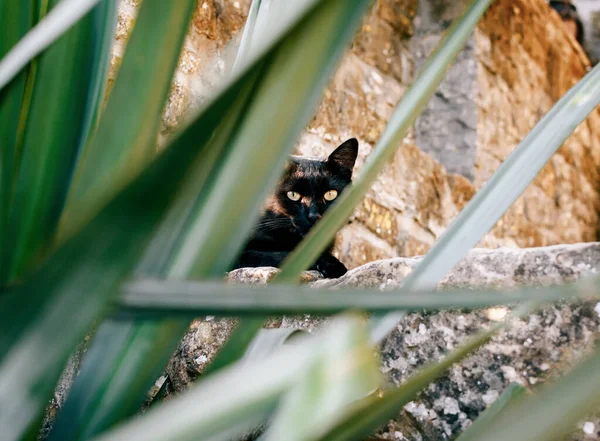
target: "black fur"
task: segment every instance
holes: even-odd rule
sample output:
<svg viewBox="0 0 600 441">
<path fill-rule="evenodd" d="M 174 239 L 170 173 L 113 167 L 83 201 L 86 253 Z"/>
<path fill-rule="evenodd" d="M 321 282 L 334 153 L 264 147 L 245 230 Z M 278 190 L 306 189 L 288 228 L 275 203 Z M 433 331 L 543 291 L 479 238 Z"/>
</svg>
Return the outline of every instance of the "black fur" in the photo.
<svg viewBox="0 0 600 441">
<path fill-rule="evenodd" d="M 324 161 L 292 156 L 284 174 L 274 194 L 270 199 L 266 209 L 237 263 L 235 268 L 268 266 L 279 267 L 288 254 L 293 250 L 323 214 L 340 196 L 345 187 L 351 183 L 352 172 L 358 151 L 358 141 L 353 138 L 343 143 Z M 347 270 L 343 264 L 331 254 L 332 242 L 311 268 L 320 272 L 327 278 L 336 278 L 346 273 Z M 337 198 L 332 201 L 324 200 L 324 194 L 331 190 L 337 191 Z M 288 198 L 288 191 L 297 193 L 302 197 L 297 202 Z"/>
</svg>

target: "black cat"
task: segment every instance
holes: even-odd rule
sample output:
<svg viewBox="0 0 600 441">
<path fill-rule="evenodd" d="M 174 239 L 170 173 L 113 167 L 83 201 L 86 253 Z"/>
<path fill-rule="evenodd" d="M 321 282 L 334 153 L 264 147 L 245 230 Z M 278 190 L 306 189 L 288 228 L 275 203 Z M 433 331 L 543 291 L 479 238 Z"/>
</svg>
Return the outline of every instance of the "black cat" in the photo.
<svg viewBox="0 0 600 441">
<path fill-rule="evenodd" d="M 352 171 L 358 154 L 358 141 L 353 138 L 343 142 L 325 161 L 295 156 L 291 157 L 284 174 L 275 192 L 269 200 L 265 211 L 234 268 L 270 266 L 278 267 L 288 255 L 298 244 L 342 192 L 351 183 Z M 311 268 L 320 272 L 327 278 L 338 278 L 347 272 L 346 267 L 331 254 L 332 242 Z"/>
</svg>

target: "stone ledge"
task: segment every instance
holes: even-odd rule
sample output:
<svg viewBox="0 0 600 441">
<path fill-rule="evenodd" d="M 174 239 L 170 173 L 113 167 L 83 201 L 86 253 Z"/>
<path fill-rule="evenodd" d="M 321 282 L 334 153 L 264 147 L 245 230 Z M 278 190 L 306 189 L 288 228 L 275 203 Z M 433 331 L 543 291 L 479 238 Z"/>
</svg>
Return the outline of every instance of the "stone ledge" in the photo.
<svg viewBox="0 0 600 441">
<path fill-rule="evenodd" d="M 441 288 L 466 288 L 483 287 L 510 288 L 522 285 L 536 285 L 545 286 L 573 281 L 582 276 L 596 273 L 600 267 L 600 243 L 574 244 L 522 249 L 516 248 L 472 249 L 462 261 L 458 263 L 440 283 Z M 316 287 L 341 287 L 345 286 L 390 288 L 399 287 L 403 280 L 423 257 L 399 257 L 371 262 L 354 269 L 338 279 L 322 279 L 317 272 L 306 272 L 303 277 L 303 282 Z M 275 268 L 245 268 L 232 271 L 228 276 L 228 280 L 233 283 L 267 283 L 279 271 Z"/>
<path fill-rule="evenodd" d="M 491 342 L 421 393 L 418 399 L 406 406 L 399 416 L 378 432 L 374 439 L 419 441 L 450 439 L 469 425 L 475 417 L 497 398 L 508 385 L 515 382 L 530 387 L 556 377 L 586 356 L 600 337 L 600 303 L 563 303 L 551 306 L 516 323 L 512 328 L 494 337 Z M 463 288 L 484 287 L 510 288 L 522 285 L 546 286 L 574 281 L 585 276 L 595 274 L 600 266 L 600 242 L 525 249 L 473 249 L 439 285 L 445 287 Z M 506 308 L 492 308 L 478 311 L 446 311 L 433 314 L 408 314 L 382 344 L 382 370 L 391 382 L 398 384 L 426 363 L 437 360 L 479 330 L 487 327 L 507 313 Z M 199 375 L 231 331 L 234 323 L 227 319 L 196 320 L 167 368 L 174 390 L 183 390 L 189 382 Z M 369 263 L 353 270 L 337 280 L 324 280 L 315 272 L 305 273 L 303 282 L 316 287 L 342 287 L 346 286 L 391 288 L 398 286 L 421 257 L 413 258 L 397 258 Z M 274 268 L 247 268 L 231 272 L 227 279 L 232 283 L 266 283 L 279 271 Z M 301 317 L 287 317 L 271 320 L 269 327 L 298 327 L 313 331 L 324 319 L 306 315 Z"/>
</svg>

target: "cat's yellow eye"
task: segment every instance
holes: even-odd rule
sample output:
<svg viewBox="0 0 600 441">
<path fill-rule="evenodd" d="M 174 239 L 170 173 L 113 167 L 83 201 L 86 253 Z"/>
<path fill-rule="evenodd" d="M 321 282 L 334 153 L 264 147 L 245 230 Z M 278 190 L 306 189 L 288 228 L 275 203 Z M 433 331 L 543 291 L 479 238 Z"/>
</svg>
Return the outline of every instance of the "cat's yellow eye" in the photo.
<svg viewBox="0 0 600 441">
<path fill-rule="evenodd" d="M 293 191 L 289 191 L 287 192 L 287 196 L 290 200 L 295 201 L 296 201 L 300 200 L 301 196 L 299 193 Z"/>
<path fill-rule="evenodd" d="M 324 198 L 327 201 L 332 201 L 337 198 L 338 192 L 335 190 L 329 190 L 329 191 L 325 193 Z"/>
</svg>

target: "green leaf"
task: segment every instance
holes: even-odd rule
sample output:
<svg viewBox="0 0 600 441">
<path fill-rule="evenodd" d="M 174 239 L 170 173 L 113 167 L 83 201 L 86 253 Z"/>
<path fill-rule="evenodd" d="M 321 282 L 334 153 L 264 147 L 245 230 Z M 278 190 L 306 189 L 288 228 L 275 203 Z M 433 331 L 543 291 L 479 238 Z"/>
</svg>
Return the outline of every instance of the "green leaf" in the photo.
<svg viewBox="0 0 600 441">
<path fill-rule="evenodd" d="M 286 394 L 268 430 L 261 439 L 268 441 L 308 441 L 315 440 L 328 431 L 337 418 L 345 412 L 348 404 L 362 398 L 379 387 L 382 381 L 377 362 L 367 334 L 364 329 L 357 328 L 355 332 L 339 337 L 335 345 L 331 345 L 303 369 L 298 375 L 293 386 Z"/>
<path fill-rule="evenodd" d="M 186 174 L 194 174 L 193 166 L 202 153 L 212 128 L 216 127 L 220 119 L 243 89 L 244 77 L 229 86 L 208 108 L 195 123 L 206 131 L 195 131 L 197 144 L 188 142 L 185 136 L 180 137 L 180 143 L 164 151 L 148 169 L 105 207 L 88 225 L 61 246 L 24 284 L 14 286 L 0 297 L 0 377 L 3 381 L 0 391 L 0 425 L 3 429 L 3 439 L 9 441 L 18 439 L 43 410 L 67 358 L 89 329 L 93 321 L 101 316 L 111 296 L 116 293 L 119 282 L 133 268 L 173 199 Z"/>
<path fill-rule="evenodd" d="M 592 357 L 578 366 L 571 372 L 554 384 L 544 386 L 535 392 L 533 396 L 521 399 L 516 402 L 500 415 L 480 429 L 477 434 L 477 441 L 505 441 L 518 439 L 524 441 L 541 441 L 564 440 L 576 423 L 600 407 L 600 350 L 597 349 Z"/>
<path fill-rule="evenodd" d="M 82 134 L 83 115 L 94 111 L 88 107 L 90 92 L 94 85 L 92 69 L 96 68 L 97 60 L 107 56 L 94 49 L 94 39 L 104 37 L 95 34 L 92 15 L 87 15 L 44 52 L 37 61 L 35 78 L 32 84 L 31 101 L 20 122 L 25 125 L 17 147 L 21 153 L 12 162 L 14 177 L 11 186 L 12 192 L 6 228 L 6 246 L 3 250 L 8 282 L 22 277 L 44 254 L 54 233 L 64 201 L 78 144 Z M 110 12 L 103 6 L 95 14 L 102 15 Z M 50 6 L 58 2 L 51 1 Z"/>
<path fill-rule="evenodd" d="M 42 3 L 40 16 L 44 15 L 49 6 L 56 5 L 39 24 L 12 47 L 10 52 L 0 52 L 0 56 L 4 57 L 0 62 L 0 90 L 24 67 L 35 57 L 47 48 L 73 26 L 101 0 L 64 0 L 59 3 L 48 1 Z M 14 15 L 5 14 L 12 19 L 16 16 L 23 17 L 18 14 Z M 2 20 L 3 25 L 11 20 Z M 2 3 L 11 3 L 10 0 L 6 0 Z M 10 9 L 6 12 L 16 12 Z M 13 2 L 15 7 L 18 2 Z"/>
<path fill-rule="evenodd" d="M 335 204 L 311 230 L 303 241 L 285 261 L 281 272 L 274 281 L 279 282 L 292 282 L 298 280 L 302 271 L 314 262 L 337 232 L 344 224 L 356 205 L 360 202 L 383 167 L 391 159 L 412 125 L 435 91 L 451 63 L 459 52 L 492 0 L 472 0 L 464 15 L 454 22 L 429 58 L 414 82 L 403 95 L 378 143 L 362 168 L 360 174 L 354 181 L 351 187 L 345 190 Z"/>
<path fill-rule="evenodd" d="M 269 329 L 262 329 L 256 336 L 252 343 L 247 349 L 240 363 L 248 363 L 256 360 L 260 360 L 276 352 L 281 347 L 297 337 L 308 334 L 308 330 L 297 328 L 271 328 Z"/>
<path fill-rule="evenodd" d="M 445 373 L 447 369 L 481 347 L 500 329 L 501 325 L 497 325 L 488 330 L 480 333 L 450 353 L 441 361 L 420 369 L 417 373 L 408 378 L 399 387 L 384 391 L 378 395 L 372 395 L 360 401 L 341 418 L 336 421 L 335 427 L 322 437 L 319 441 L 341 441 L 354 440 L 359 441 L 363 439 L 392 418 L 396 417 L 401 408 L 416 397 L 420 391 Z"/>
<path fill-rule="evenodd" d="M 10 203 L 15 165 L 15 160 L 18 155 L 19 147 L 19 125 L 23 107 L 27 108 L 28 100 L 25 95 L 30 69 L 26 69 L 15 78 L 6 86 L 0 89 L 0 138 L 2 145 L 0 149 L 0 290 L 5 283 L 7 271 L 4 252 L 6 248 L 6 228 Z M 33 19 L 33 0 L 12 1 L 8 0 L 0 0 L 0 23 L 4 23 L 0 32 L 0 60 L 6 54 L 31 27 Z"/>
<path fill-rule="evenodd" d="M 218 277 L 228 270 L 252 227 L 269 188 L 278 178 L 298 135 L 310 118 L 337 60 L 350 40 L 368 3 L 364 0 L 353 0 L 351 5 L 343 5 L 331 0 L 325 0 L 315 6 L 285 34 L 285 38 L 264 57 L 269 63 L 254 66 L 255 80 L 249 94 L 235 104 L 240 106 L 227 116 L 208 145 L 221 152 L 205 173 L 198 173 L 181 191 L 194 196 L 181 199 L 181 210 L 161 227 L 137 272 L 171 278 L 196 277 Z M 95 375 L 86 374 L 85 378 L 97 378 L 102 387 L 94 387 L 76 381 L 73 388 L 82 388 L 90 398 L 82 402 L 66 402 L 60 439 L 78 439 L 81 428 L 89 435 L 109 427 L 120 419 L 134 413 L 180 340 L 190 321 L 184 319 L 175 324 L 171 321 L 134 324 L 135 328 L 126 348 L 115 346 L 110 351 L 126 354 L 117 365 L 94 367 Z M 204 125 L 193 125 L 170 148 L 180 143 L 197 143 L 198 131 L 207 131 Z M 84 422 L 73 425 L 70 416 L 83 407 L 92 424 Z M 120 385 L 123 381 L 129 385 L 126 391 Z M 123 332 L 129 332 L 129 325 L 123 325 Z M 97 394 L 103 394 L 103 400 L 96 400 Z"/>
<path fill-rule="evenodd" d="M 242 365 L 237 365 L 219 372 L 172 400 L 150 409 L 142 415 L 94 439 L 96 441 L 114 441 L 140 439 L 147 441 L 193 440 L 198 441 L 209 440 L 213 441 L 234 439 L 245 431 L 250 431 L 272 412 L 284 393 L 299 384 L 298 380 L 307 367 L 321 360 L 329 359 L 331 353 L 339 354 L 334 364 L 324 363 L 330 370 L 327 375 L 340 374 L 355 379 L 370 362 L 372 354 L 363 320 L 350 316 L 333 323 L 316 338 L 312 335 L 299 337 L 293 345 L 285 346 L 271 356 Z M 357 362 L 353 364 L 344 364 L 346 359 Z"/>
<path fill-rule="evenodd" d="M 182 0 L 173 2 L 158 0 L 145 0 L 142 5 L 124 57 L 104 112 L 95 135 L 79 156 L 64 215 L 61 221 L 61 237 L 67 235 L 86 221 L 113 195 L 142 170 L 146 167 L 156 152 L 156 144 L 161 118 L 190 18 L 195 4 L 195 0 Z M 89 128 L 94 121 L 87 120 Z M 170 32 L 156 32 L 166 29 Z"/>
<path fill-rule="evenodd" d="M 550 158 L 576 128 L 600 103 L 600 65 L 598 65 L 563 96 L 503 162 L 484 186 L 471 200 L 404 282 L 407 289 L 433 287 L 495 224 L 528 186 Z M 384 337 L 395 323 L 393 313 L 386 317 L 373 317 L 374 334 L 379 338 Z"/>
<path fill-rule="evenodd" d="M 271 26 L 275 26 L 284 17 L 292 15 L 299 10 L 303 2 L 290 3 L 283 1 L 275 1 L 261 2 L 261 0 L 255 0 L 252 5 L 249 20 L 244 30 L 243 38 L 240 49 L 250 52 L 264 40 L 268 34 Z M 241 321 L 228 340 L 206 371 L 209 374 L 239 359 L 252 339 L 264 324 L 264 319 L 252 319 Z M 236 60 L 236 66 L 243 63 L 246 53 L 240 52 Z M 356 9 L 360 3 L 355 1 L 348 4 L 350 10 Z M 361 14 L 368 2 L 363 2 L 358 14 Z M 306 59 L 310 59 L 315 55 L 311 53 L 306 55 Z M 340 47 L 338 43 L 336 52 L 338 56 Z M 348 26 L 345 31 L 351 30 L 353 26 Z M 333 50 L 336 45 L 331 45 Z M 348 23 L 354 23 L 350 19 Z"/>
<path fill-rule="evenodd" d="M 99 6 L 92 11 L 93 26 L 95 30 L 94 38 L 93 42 L 94 46 L 94 50 L 97 55 L 93 58 L 92 75 L 89 91 L 87 107 L 82 126 L 81 134 L 77 152 L 80 153 L 97 128 L 100 118 L 108 81 L 108 75 L 110 66 L 111 52 L 118 14 L 117 7 L 117 2 L 110 0 L 100 2 Z"/>
<path fill-rule="evenodd" d="M 488 426 L 511 406 L 513 405 L 516 400 L 522 398 L 527 390 L 522 386 L 513 382 L 506 389 L 481 415 L 479 415 L 472 425 L 467 428 L 463 433 L 456 438 L 456 441 L 479 441 L 482 431 L 485 431 Z"/>
<path fill-rule="evenodd" d="M 355 309 L 373 312 L 383 312 L 393 310 L 411 311 L 457 309 L 468 308 L 472 309 L 534 301 L 546 303 L 571 299 L 595 299 L 600 297 L 600 293 L 597 288 L 600 278 L 591 276 L 575 283 L 551 287 L 527 287 L 506 291 L 488 289 L 411 291 L 397 289 L 386 291 L 375 289 L 359 289 L 348 287 L 341 289 L 323 289 L 289 285 L 275 285 L 259 286 L 197 281 L 142 279 L 132 281 L 124 286 L 124 295 L 117 299 L 117 306 L 122 309 L 117 314 L 134 314 L 146 319 L 171 315 L 198 316 L 202 315 L 247 316 L 293 315 L 302 313 L 319 314 L 334 314 L 349 309 Z"/>
</svg>

